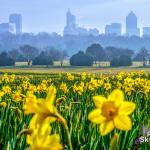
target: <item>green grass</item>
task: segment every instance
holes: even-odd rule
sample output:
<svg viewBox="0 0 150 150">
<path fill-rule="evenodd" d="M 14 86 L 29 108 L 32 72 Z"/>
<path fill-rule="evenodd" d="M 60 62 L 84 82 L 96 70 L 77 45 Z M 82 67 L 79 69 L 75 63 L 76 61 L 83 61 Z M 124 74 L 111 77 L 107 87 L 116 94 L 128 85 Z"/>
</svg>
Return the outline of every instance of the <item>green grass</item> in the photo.
<svg viewBox="0 0 150 150">
<path fill-rule="evenodd" d="M 41 74 L 60 73 L 65 73 L 69 72 L 74 73 L 84 72 L 89 73 L 110 73 L 108 72 L 116 73 L 122 71 L 128 72 L 135 71 L 140 71 L 142 70 L 146 72 L 150 72 L 150 68 L 148 67 L 119 67 L 115 68 L 111 67 L 102 67 L 104 68 L 96 67 L 69 67 L 71 66 L 62 67 L 56 66 L 58 67 L 52 66 L 48 67 L 44 66 L 33 66 L 29 67 L 22 66 L 18 67 L 0 67 L 0 72 L 1 74 L 6 73 L 13 73 L 18 74 L 16 73 L 35 74 Z"/>
</svg>

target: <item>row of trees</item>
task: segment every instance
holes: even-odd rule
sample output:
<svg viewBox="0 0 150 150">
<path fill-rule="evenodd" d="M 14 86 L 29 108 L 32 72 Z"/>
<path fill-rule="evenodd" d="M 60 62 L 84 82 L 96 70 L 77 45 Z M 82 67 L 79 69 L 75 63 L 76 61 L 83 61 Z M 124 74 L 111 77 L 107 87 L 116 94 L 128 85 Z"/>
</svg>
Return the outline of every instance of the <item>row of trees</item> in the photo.
<svg viewBox="0 0 150 150">
<path fill-rule="evenodd" d="M 49 62 L 56 61 L 60 61 L 62 67 L 63 63 L 63 60 L 68 56 L 66 51 L 64 50 L 58 50 L 54 48 L 51 48 L 47 47 L 43 50 L 45 51 L 40 52 L 41 50 L 35 47 L 28 45 L 24 45 L 22 46 L 18 49 L 12 49 L 12 50 L 8 52 L 8 56 L 12 59 L 13 59 L 15 63 L 17 61 L 24 62 L 28 62 L 28 64 L 29 66 L 32 61 L 34 65 L 35 64 L 38 64 L 39 61 L 39 65 L 46 64 L 46 66 Z M 48 60 L 49 59 L 51 60 Z"/>
<path fill-rule="evenodd" d="M 81 51 L 78 52 L 78 53 L 72 56 L 70 60 L 70 64 L 73 66 L 92 66 L 94 61 L 94 58 L 92 56 Z M 125 55 L 121 55 L 118 57 L 114 58 L 110 61 L 110 65 L 113 66 L 130 66 L 132 65 L 132 61 L 131 58 Z"/>
<path fill-rule="evenodd" d="M 0 55 L 0 66 L 13 66 L 15 63 L 15 61 L 9 57 L 7 53 L 6 52 L 2 52 Z"/>
<path fill-rule="evenodd" d="M 111 66 L 127 66 L 131 65 L 133 60 L 136 61 L 141 61 L 145 62 L 143 64 L 149 59 L 149 51 L 144 48 L 140 50 L 137 54 L 134 54 L 134 51 L 129 49 L 124 49 L 120 48 L 110 47 L 103 48 L 101 45 L 97 44 L 92 44 L 92 45 L 88 47 L 85 51 L 85 52 L 80 51 L 76 54 L 71 57 L 70 60 L 70 64 L 73 66 L 90 66 L 98 61 L 109 61 L 111 64 Z M 0 65 L 2 66 L 14 65 L 16 61 L 27 61 L 29 66 L 32 61 L 33 66 L 34 65 L 53 65 L 53 61 L 60 61 L 61 67 L 63 64 L 63 60 L 68 56 L 66 51 L 58 50 L 54 48 L 50 48 L 48 47 L 43 50 L 45 51 L 41 51 L 41 50 L 29 45 L 24 45 L 17 49 L 13 49 L 7 53 L 2 53 L 0 56 Z"/>
<path fill-rule="evenodd" d="M 136 61 L 143 61 L 143 59 L 146 60 L 150 58 L 150 56 L 149 51 L 144 48 L 142 48 L 136 55 L 133 50 L 129 49 L 118 48 L 114 47 L 109 47 L 103 48 L 101 45 L 97 44 L 93 44 L 86 49 L 86 53 L 92 56 L 95 62 L 96 61 L 111 61 L 112 59 L 120 57 L 122 55 L 123 55 L 127 56 Z"/>
<path fill-rule="evenodd" d="M 132 61 L 139 61 L 143 62 L 144 67 L 146 65 L 146 61 L 150 59 L 150 55 L 149 51 L 144 48 L 142 48 L 136 55 L 133 50 L 120 48 L 113 47 L 109 47 L 103 48 L 101 45 L 97 44 L 93 44 L 87 48 L 84 54 L 82 51 L 82 53 L 80 52 L 72 56 L 70 60 L 70 64 L 73 65 L 78 65 L 76 66 L 84 65 L 91 66 L 93 63 L 94 61 L 95 65 L 97 61 L 109 61 L 111 66 L 130 66 L 132 65 Z M 81 57 L 81 54 L 84 59 L 77 59 Z M 88 57 L 90 56 L 91 58 Z M 86 62 L 87 61 L 89 62 Z"/>
<path fill-rule="evenodd" d="M 67 35 L 63 36 L 59 35 L 56 33 L 48 34 L 50 33 L 38 33 L 40 34 L 25 33 L 17 35 L 8 33 L 4 33 L 6 34 L 0 34 L 0 52 L 2 52 L 4 50 L 10 50 L 15 47 L 19 47 L 20 45 L 24 45 L 24 43 L 34 46 L 38 48 L 41 48 L 49 46 L 50 47 L 54 47 L 58 49 L 64 49 L 68 51 L 69 55 L 72 55 L 78 51 L 76 50 L 85 50 L 90 44 L 97 43 L 101 44 L 104 47 L 110 46 L 126 48 L 133 49 L 133 50 L 140 49 L 143 45 L 148 49 L 150 49 L 150 37 L 138 37 L 134 36 L 130 37 L 125 36 L 105 35 L 94 36 L 90 35 Z"/>
</svg>

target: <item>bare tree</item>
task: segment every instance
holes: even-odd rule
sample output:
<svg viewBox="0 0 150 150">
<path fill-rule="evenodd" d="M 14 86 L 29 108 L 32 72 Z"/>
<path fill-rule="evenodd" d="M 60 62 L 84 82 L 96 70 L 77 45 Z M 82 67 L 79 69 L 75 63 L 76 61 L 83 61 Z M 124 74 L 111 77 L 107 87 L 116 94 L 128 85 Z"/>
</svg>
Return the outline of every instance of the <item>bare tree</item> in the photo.
<svg viewBox="0 0 150 150">
<path fill-rule="evenodd" d="M 13 50 L 12 48 L 12 50 L 8 52 L 9 57 L 11 58 L 16 62 L 17 59 L 19 55 L 20 55 L 19 50 L 14 48 Z"/>
<path fill-rule="evenodd" d="M 146 66 L 146 62 L 149 58 L 149 51 L 147 49 L 143 48 L 137 53 L 137 54 L 134 59 L 136 61 L 142 61 L 143 62 L 143 66 Z"/>
<path fill-rule="evenodd" d="M 60 62 L 61 68 L 63 64 L 63 60 L 68 56 L 67 51 L 63 50 L 59 50 L 53 47 L 49 48 L 51 47 L 47 47 L 46 49 L 45 47 L 45 54 L 46 52 L 48 56 L 49 55 L 53 60 L 54 61 L 60 61 Z"/>
<path fill-rule="evenodd" d="M 68 56 L 67 51 L 63 50 L 64 51 L 60 51 L 60 62 L 61 68 L 63 66 L 63 62 L 66 57 Z"/>
<path fill-rule="evenodd" d="M 32 62 L 34 58 L 38 55 L 39 51 L 37 48 L 29 45 L 23 45 L 25 46 L 21 46 L 20 49 L 21 52 L 23 56 L 27 59 L 28 63 L 28 66 L 30 66 L 31 60 Z"/>
</svg>

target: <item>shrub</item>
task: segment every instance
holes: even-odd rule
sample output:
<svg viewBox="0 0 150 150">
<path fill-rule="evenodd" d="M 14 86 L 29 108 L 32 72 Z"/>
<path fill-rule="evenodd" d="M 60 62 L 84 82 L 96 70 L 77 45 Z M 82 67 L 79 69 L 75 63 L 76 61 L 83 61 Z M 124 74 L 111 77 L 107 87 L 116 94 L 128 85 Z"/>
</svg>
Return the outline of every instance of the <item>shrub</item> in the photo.
<svg viewBox="0 0 150 150">
<path fill-rule="evenodd" d="M 121 55 L 121 56 L 117 58 L 113 58 L 111 61 L 111 66 L 115 66 L 113 67 L 120 66 L 131 66 L 132 65 L 132 61 L 130 57 L 125 55 Z"/>
<path fill-rule="evenodd" d="M 2 52 L 0 55 L 0 66 L 14 66 L 15 62 L 14 60 L 7 56 L 9 55 L 5 52 Z"/>
<path fill-rule="evenodd" d="M 33 60 L 32 64 L 35 65 L 47 65 L 48 66 L 49 65 L 53 65 L 53 61 L 51 57 L 46 55 L 44 52 L 42 52 Z"/>
<path fill-rule="evenodd" d="M 82 51 L 79 52 L 71 57 L 70 60 L 70 65 L 73 66 L 92 66 L 93 62 L 93 60 L 92 56 L 88 55 L 89 54 L 84 54 L 84 52 L 80 52 Z"/>
</svg>

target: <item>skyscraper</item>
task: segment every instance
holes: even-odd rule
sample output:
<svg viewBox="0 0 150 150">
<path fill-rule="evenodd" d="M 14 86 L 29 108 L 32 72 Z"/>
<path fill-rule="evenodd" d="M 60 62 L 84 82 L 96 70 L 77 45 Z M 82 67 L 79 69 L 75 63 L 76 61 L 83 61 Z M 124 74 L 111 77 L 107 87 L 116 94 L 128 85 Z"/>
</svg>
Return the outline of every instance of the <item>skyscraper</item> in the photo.
<svg viewBox="0 0 150 150">
<path fill-rule="evenodd" d="M 135 36 L 133 35 L 137 36 L 140 36 L 140 30 L 137 26 L 137 18 L 135 14 L 131 11 L 126 18 L 126 34 L 129 36 Z"/>
<path fill-rule="evenodd" d="M 106 25 L 105 30 L 105 34 L 107 35 L 109 34 L 114 35 L 118 35 L 116 36 L 121 35 L 121 24 L 119 23 L 113 23 L 110 25 Z"/>
<path fill-rule="evenodd" d="M 86 28 L 80 27 L 76 24 L 76 16 L 75 16 L 71 13 L 70 9 L 69 9 L 66 15 L 66 25 L 64 29 L 64 35 L 89 35 L 98 36 L 99 34 L 99 32 L 96 28 L 87 30 Z"/>
<path fill-rule="evenodd" d="M 21 34 L 22 32 L 22 16 L 19 14 L 11 14 L 9 17 L 9 22 L 10 24 L 14 24 L 16 28 L 16 34 Z"/>
<path fill-rule="evenodd" d="M 73 27 L 71 26 L 76 26 L 76 17 L 73 15 L 72 14 L 70 10 L 70 8 L 67 13 L 67 20 L 66 18 L 67 23 L 66 21 L 67 26 Z"/>
<path fill-rule="evenodd" d="M 144 27 L 143 30 L 143 36 L 149 36 L 150 38 L 150 27 Z"/>
</svg>

